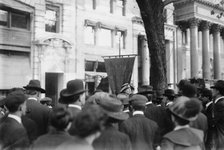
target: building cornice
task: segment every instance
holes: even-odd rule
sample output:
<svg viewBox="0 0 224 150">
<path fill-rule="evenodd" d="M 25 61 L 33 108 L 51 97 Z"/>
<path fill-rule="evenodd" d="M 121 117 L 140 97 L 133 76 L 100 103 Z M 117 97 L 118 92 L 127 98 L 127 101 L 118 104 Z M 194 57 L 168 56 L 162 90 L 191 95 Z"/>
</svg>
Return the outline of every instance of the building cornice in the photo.
<svg viewBox="0 0 224 150">
<path fill-rule="evenodd" d="M 224 7 L 219 6 L 221 5 L 215 4 L 206 0 L 179 0 L 181 1 L 176 1 L 174 4 L 175 7 L 181 7 L 187 4 L 192 3 L 196 3 L 194 2 L 198 3 L 208 6 L 214 9 L 221 10 L 219 11 L 224 11 Z"/>
</svg>

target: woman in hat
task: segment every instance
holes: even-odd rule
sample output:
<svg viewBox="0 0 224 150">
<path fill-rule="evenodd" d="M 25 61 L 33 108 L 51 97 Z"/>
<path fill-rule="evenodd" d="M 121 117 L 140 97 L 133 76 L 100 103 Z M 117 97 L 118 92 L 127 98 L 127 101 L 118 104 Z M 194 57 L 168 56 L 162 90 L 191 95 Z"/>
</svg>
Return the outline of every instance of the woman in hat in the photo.
<svg viewBox="0 0 224 150">
<path fill-rule="evenodd" d="M 182 96 L 177 98 L 174 102 L 169 108 L 169 109 L 171 113 L 172 121 L 173 121 L 175 126 L 174 130 L 170 132 L 163 136 L 162 144 L 161 145 L 161 150 L 182 150 L 186 149 L 199 150 L 203 150 L 204 148 L 204 135 L 203 131 L 193 128 L 190 127 L 189 124 L 192 121 L 196 119 L 202 107 L 199 101 Z"/>
<path fill-rule="evenodd" d="M 130 150 L 131 148 L 131 144 L 128 136 L 117 129 L 118 123 L 127 119 L 128 118 L 128 114 L 122 111 L 123 110 L 123 106 L 120 100 L 117 99 L 116 96 L 103 92 L 98 92 L 94 97 L 89 99 L 86 104 L 88 105 L 91 103 L 95 103 L 101 107 L 106 114 L 108 118 L 105 123 L 105 128 L 101 133 L 100 137 L 94 140 L 93 145 L 94 149 L 97 150 Z"/>
</svg>

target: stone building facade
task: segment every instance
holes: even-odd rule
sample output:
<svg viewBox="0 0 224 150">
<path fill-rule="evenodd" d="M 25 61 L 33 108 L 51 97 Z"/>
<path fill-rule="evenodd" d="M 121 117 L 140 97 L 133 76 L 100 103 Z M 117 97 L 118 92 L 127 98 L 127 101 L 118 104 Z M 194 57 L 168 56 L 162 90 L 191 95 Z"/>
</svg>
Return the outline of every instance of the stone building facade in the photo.
<svg viewBox="0 0 224 150">
<path fill-rule="evenodd" d="M 42 85 L 47 91 L 46 95 L 56 100 L 58 98 L 60 90 L 65 87 L 67 81 L 76 78 L 83 79 L 86 87 L 92 93 L 101 79 L 107 76 L 104 64 L 103 56 L 137 54 L 133 70 L 132 82 L 136 88 L 140 85 L 149 84 L 149 75 L 150 59 L 144 27 L 142 22 L 137 4 L 135 0 L 0 0 L 0 90 L 3 95 L 9 89 L 13 87 L 21 87 L 27 84 L 30 79 L 39 79 Z M 166 16 L 165 31 L 167 63 L 168 68 L 167 73 L 168 83 L 174 86 L 180 79 L 195 76 L 200 76 L 200 71 L 202 75 L 201 65 L 203 65 L 203 77 L 208 78 L 212 73 L 208 72 L 212 44 L 214 51 L 214 77 L 217 78 L 222 78 L 222 73 L 221 60 L 222 53 L 218 53 L 223 47 L 223 43 L 219 35 L 222 24 L 222 18 L 218 19 L 208 13 L 215 7 L 210 3 L 197 0 L 185 0 L 184 2 L 172 4 L 165 7 L 164 14 Z M 198 31 L 200 23 L 200 30 L 203 23 L 205 28 L 207 23 L 212 24 L 213 28 L 218 27 L 213 34 L 209 34 L 209 29 L 203 28 L 205 32 Z M 203 50 L 203 64 L 198 56 L 202 55 Z M 201 55 L 196 52 L 201 50 Z M 216 10 L 222 11 L 221 7 Z"/>
</svg>

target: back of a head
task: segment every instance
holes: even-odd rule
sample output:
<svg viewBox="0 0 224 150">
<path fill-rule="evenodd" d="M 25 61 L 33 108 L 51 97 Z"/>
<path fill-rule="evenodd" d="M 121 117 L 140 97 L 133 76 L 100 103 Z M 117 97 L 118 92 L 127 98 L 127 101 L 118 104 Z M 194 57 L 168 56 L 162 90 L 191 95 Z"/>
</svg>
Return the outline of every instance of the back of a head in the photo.
<svg viewBox="0 0 224 150">
<path fill-rule="evenodd" d="M 14 112 L 18 111 L 20 105 L 24 103 L 27 98 L 21 91 L 17 91 L 10 93 L 5 99 L 5 105 L 10 113 L 14 113 Z"/>
<path fill-rule="evenodd" d="M 95 104 L 84 107 L 84 108 L 77 116 L 75 122 L 75 126 L 77 130 L 77 135 L 82 138 L 84 138 L 90 135 L 102 130 L 104 126 L 106 119 L 106 115 L 103 111 L 100 106 L 96 105 L 93 105 Z"/>
<path fill-rule="evenodd" d="M 182 88 L 182 95 L 190 98 L 193 97 L 195 97 L 197 94 L 197 90 L 196 86 L 190 83 L 185 84 Z"/>
<path fill-rule="evenodd" d="M 59 105 L 53 108 L 51 113 L 50 116 L 50 124 L 58 130 L 64 130 L 72 120 L 71 119 L 71 114 L 69 112 L 66 108 L 66 107 L 62 105 Z"/>
</svg>

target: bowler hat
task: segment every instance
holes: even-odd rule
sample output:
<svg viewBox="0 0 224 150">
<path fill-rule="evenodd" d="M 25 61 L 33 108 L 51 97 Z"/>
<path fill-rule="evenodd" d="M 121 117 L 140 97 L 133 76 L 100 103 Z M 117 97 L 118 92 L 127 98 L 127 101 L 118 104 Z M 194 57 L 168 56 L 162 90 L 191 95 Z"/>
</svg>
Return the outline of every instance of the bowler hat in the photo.
<svg viewBox="0 0 224 150">
<path fill-rule="evenodd" d="M 173 89 L 167 89 L 165 90 L 163 95 L 169 97 L 175 97 L 175 93 Z"/>
<path fill-rule="evenodd" d="M 219 81 L 215 82 L 215 84 L 209 88 L 212 88 L 220 90 L 224 90 L 224 81 L 222 80 L 217 80 Z"/>
<path fill-rule="evenodd" d="M 125 120 L 130 116 L 127 113 L 123 112 L 123 106 L 120 100 L 119 100 L 114 96 L 110 94 L 106 93 L 104 94 L 102 94 L 104 95 L 100 97 L 96 99 L 95 99 L 97 104 L 100 106 L 109 117 L 119 120 Z"/>
<path fill-rule="evenodd" d="M 200 101 L 196 98 L 190 98 L 183 96 L 181 96 L 177 98 L 173 103 L 173 104 L 170 105 L 169 109 L 171 112 L 173 114 L 183 119 L 188 121 L 192 121 L 196 120 L 198 115 L 201 110 L 201 105 Z"/>
<path fill-rule="evenodd" d="M 133 106 L 145 106 L 147 101 L 149 100 L 144 96 L 139 94 L 136 94 L 134 95 L 130 98 L 130 104 Z"/>
<path fill-rule="evenodd" d="M 60 94 L 62 95 L 60 96 L 67 97 L 78 95 L 85 92 L 86 90 L 84 89 L 84 85 L 82 80 L 80 79 L 74 79 L 76 80 L 72 80 L 68 81 L 67 86 L 66 88 L 62 90 Z"/>
<path fill-rule="evenodd" d="M 40 81 L 38 80 L 30 80 L 28 85 L 23 87 L 24 88 L 27 90 L 33 90 L 38 91 L 42 93 L 46 93 L 46 91 L 45 90 L 41 88 L 40 83 Z"/>
</svg>

